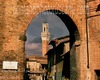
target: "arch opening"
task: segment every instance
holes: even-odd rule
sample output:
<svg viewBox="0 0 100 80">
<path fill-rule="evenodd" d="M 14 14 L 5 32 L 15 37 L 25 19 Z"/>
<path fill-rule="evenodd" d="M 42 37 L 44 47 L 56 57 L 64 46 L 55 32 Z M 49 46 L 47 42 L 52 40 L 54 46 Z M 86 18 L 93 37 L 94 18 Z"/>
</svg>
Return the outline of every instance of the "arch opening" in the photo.
<svg viewBox="0 0 100 80">
<path fill-rule="evenodd" d="M 80 40 L 80 37 L 79 32 L 77 28 L 77 27 L 74 22 L 68 15 L 61 11 L 57 10 L 48 10 L 44 11 L 45 12 L 48 12 L 49 14 L 49 16 L 53 14 L 52 13 L 60 18 L 61 20 L 65 25 L 68 30 L 69 34 L 68 34 L 70 38 L 70 50 L 67 54 L 67 55 L 64 56 L 68 59 L 65 59 L 66 63 L 65 61 L 64 65 L 68 65 L 69 66 L 63 66 L 64 70 L 65 68 L 66 67 L 68 68 L 67 71 L 66 73 L 63 69 L 62 78 L 64 76 L 69 79 L 74 80 L 76 79 L 77 80 L 77 73 L 76 69 L 77 71 L 76 58 L 75 43 L 75 41 Z M 44 13 L 43 12 L 41 13 L 40 14 Z M 36 41 L 35 43 L 37 43 Z M 74 71 L 73 69 L 74 67 Z"/>
</svg>

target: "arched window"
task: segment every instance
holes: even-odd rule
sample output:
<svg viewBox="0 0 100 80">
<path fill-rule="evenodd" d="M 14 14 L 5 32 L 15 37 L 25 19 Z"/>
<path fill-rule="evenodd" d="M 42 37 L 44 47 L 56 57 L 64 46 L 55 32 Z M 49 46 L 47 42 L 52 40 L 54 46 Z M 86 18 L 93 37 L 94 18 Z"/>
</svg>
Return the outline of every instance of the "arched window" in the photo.
<svg viewBox="0 0 100 80">
<path fill-rule="evenodd" d="M 44 33 L 45 31 L 45 26 L 44 28 Z"/>
</svg>

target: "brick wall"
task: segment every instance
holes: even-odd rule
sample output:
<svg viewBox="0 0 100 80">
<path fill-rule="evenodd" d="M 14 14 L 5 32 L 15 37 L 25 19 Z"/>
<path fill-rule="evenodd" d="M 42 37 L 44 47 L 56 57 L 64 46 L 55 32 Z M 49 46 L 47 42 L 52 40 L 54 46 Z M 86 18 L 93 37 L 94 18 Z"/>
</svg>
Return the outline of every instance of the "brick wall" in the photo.
<svg viewBox="0 0 100 80">
<path fill-rule="evenodd" d="M 37 16 L 37 14 L 41 13 L 43 11 L 47 10 L 54 9 L 62 11 L 66 14 L 70 16 L 70 17 L 75 23 L 79 31 L 81 44 L 77 47 L 76 52 L 79 74 L 79 80 L 85 80 L 86 76 L 87 78 L 86 72 L 87 74 L 87 43 L 86 41 L 87 37 L 86 32 L 86 28 L 85 5 L 85 1 L 83 0 L 77 0 L 79 1 L 73 0 L 52 0 L 54 1 L 50 0 L 0 0 L 0 7 L 1 5 L 0 12 L 1 12 L 0 17 L 0 78 L 10 78 L 13 74 L 14 77 L 18 77 L 19 79 L 16 80 L 21 80 L 22 77 L 23 79 L 23 75 L 20 71 L 24 72 L 24 60 L 25 56 L 24 47 L 24 39 L 19 37 L 24 36 L 26 29 L 27 31 L 28 26 L 32 19 Z M 100 49 L 99 47 L 100 41 L 99 35 L 98 35 L 100 31 L 99 24 L 100 26 L 99 17 L 99 16 L 94 17 L 96 18 L 92 18 L 88 19 L 89 22 L 87 23 L 90 23 L 89 28 L 89 51 L 91 55 L 89 56 L 91 57 L 90 60 L 91 69 L 98 68 L 100 66 L 97 61 L 96 65 L 93 65 L 93 64 L 97 58 L 98 61 L 99 57 L 99 53 Z M 4 72 L 2 69 L 2 61 L 6 61 L 7 60 L 14 61 L 18 61 L 18 71 L 20 72 L 12 72 L 11 71 L 10 76 L 8 72 Z M 92 4 L 89 4 L 89 6 L 92 6 Z M 94 2 L 95 4 L 99 2 Z M 96 24 L 94 25 L 90 26 L 92 25 L 90 24 Z M 94 54 L 96 56 L 95 57 L 94 59 Z M 100 1 L 98 0 L 97 0 L 95 1 Z M 93 14 L 91 13 L 90 13 L 91 15 Z M 97 12 L 93 13 L 94 14 Z M 97 13 L 99 14 L 98 11 Z M 92 69 L 91 71 L 93 71 Z M 4 80 L 6 79 L 2 79 Z"/>
</svg>

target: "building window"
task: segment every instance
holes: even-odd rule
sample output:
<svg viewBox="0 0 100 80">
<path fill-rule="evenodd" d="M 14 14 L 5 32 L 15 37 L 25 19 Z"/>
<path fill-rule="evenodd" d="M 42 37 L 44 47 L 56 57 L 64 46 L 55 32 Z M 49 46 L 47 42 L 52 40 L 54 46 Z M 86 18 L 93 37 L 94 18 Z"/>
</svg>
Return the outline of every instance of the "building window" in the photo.
<svg viewBox="0 0 100 80">
<path fill-rule="evenodd" d="M 44 28 L 44 33 L 45 31 L 45 26 Z"/>
<path fill-rule="evenodd" d="M 95 70 L 96 78 L 96 80 L 100 80 L 100 70 Z"/>
</svg>

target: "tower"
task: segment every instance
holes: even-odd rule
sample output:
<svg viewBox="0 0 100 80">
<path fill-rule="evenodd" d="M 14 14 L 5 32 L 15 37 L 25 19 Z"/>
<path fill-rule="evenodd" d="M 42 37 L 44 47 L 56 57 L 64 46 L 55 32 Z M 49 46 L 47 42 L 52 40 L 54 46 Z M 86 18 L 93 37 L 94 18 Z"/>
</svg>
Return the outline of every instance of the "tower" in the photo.
<svg viewBox="0 0 100 80">
<path fill-rule="evenodd" d="M 42 42 L 42 56 L 46 56 L 45 55 L 47 52 L 49 48 L 49 44 L 48 46 L 50 38 L 50 36 L 49 27 L 47 22 L 44 22 L 42 25 L 42 30 L 41 34 Z"/>
</svg>

